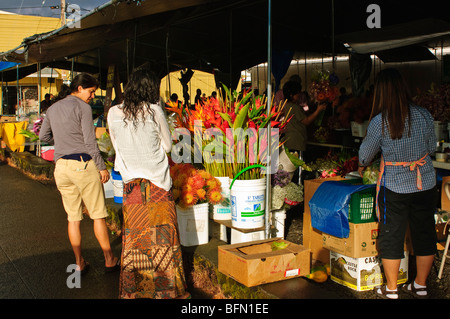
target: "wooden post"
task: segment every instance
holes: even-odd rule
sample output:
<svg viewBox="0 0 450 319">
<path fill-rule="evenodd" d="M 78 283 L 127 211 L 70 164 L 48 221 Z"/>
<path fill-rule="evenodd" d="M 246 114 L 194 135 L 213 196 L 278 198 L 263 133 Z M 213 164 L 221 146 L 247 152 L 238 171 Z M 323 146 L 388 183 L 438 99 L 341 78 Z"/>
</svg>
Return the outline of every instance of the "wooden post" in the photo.
<svg viewBox="0 0 450 319">
<path fill-rule="evenodd" d="M 104 108 L 104 118 L 106 118 L 107 113 L 112 104 L 112 96 L 113 88 L 116 96 L 117 102 L 121 102 L 122 100 L 122 93 L 120 85 L 120 81 L 118 71 L 116 66 L 111 64 L 108 68 L 107 81 L 105 101 Z"/>
</svg>

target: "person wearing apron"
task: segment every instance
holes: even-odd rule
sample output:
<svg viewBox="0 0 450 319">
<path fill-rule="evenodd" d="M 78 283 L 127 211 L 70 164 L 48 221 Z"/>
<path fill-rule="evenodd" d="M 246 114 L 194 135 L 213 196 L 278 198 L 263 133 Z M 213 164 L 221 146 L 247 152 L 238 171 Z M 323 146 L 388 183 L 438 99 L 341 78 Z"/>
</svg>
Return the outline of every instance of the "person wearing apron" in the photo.
<svg viewBox="0 0 450 319">
<path fill-rule="evenodd" d="M 405 232 L 409 226 L 417 268 L 417 274 L 413 282 L 403 285 L 401 290 L 418 298 L 427 298 L 426 281 L 431 269 L 436 251 L 436 236 L 434 216 L 437 203 L 436 176 L 430 155 L 436 150 L 436 140 L 433 119 L 430 113 L 425 109 L 412 103 L 406 82 L 398 70 L 390 68 L 378 72 L 375 82 L 372 113 L 366 135 L 359 149 L 359 170 L 361 177 L 364 170 L 381 153 L 380 172 L 377 184 L 377 194 L 376 205 L 379 224 L 378 251 L 382 261 L 387 284 L 376 290 L 381 298 L 398 299 L 397 282 L 400 262 L 404 255 Z"/>
</svg>

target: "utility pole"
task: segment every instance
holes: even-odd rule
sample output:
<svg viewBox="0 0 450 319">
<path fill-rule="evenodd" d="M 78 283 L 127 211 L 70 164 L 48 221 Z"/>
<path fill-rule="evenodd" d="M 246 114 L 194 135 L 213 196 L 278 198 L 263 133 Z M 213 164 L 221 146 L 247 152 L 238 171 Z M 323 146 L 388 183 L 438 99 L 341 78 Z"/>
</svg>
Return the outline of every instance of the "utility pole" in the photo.
<svg viewBox="0 0 450 319">
<path fill-rule="evenodd" d="M 65 15 L 66 9 L 66 2 L 65 0 L 61 0 L 61 27 L 65 25 L 66 23 L 66 13 Z"/>
</svg>

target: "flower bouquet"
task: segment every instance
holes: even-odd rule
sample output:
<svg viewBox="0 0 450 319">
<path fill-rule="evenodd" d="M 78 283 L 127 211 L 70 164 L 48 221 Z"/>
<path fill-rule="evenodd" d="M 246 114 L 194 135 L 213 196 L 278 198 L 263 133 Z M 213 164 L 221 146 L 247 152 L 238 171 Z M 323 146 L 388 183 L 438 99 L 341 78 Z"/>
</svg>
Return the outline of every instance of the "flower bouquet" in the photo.
<svg viewBox="0 0 450 319">
<path fill-rule="evenodd" d="M 272 176 L 272 209 L 276 210 L 283 209 L 288 209 L 293 206 L 297 205 L 303 201 L 303 186 L 292 182 L 291 181 L 290 173 L 283 170 L 279 170 Z"/>
<path fill-rule="evenodd" d="M 221 192 L 221 185 L 220 181 L 204 170 L 197 169 L 191 164 L 178 163 L 180 164 L 173 164 L 170 168 L 170 174 L 173 181 L 173 188 L 172 188 L 174 199 L 176 204 L 183 208 L 191 207 L 197 204 L 209 203 L 214 205 L 222 202 L 223 198 Z"/>
<path fill-rule="evenodd" d="M 168 110 L 174 112 L 178 115 L 177 128 L 184 129 L 183 139 L 195 141 L 190 147 L 195 163 L 202 163 L 206 171 L 217 177 L 225 176 L 231 178 L 238 175 L 243 169 L 255 164 L 267 164 L 268 132 L 269 124 L 271 128 L 270 146 L 272 154 L 281 145 L 278 138 L 281 130 L 283 130 L 289 119 L 283 118 L 281 111 L 282 106 L 273 106 L 269 115 L 267 115 L 267 100 L 263 97 L 253 97 L 253 91 L 247 91 L 241 96 L 224 86 L 224 94 L 219 94 L 218 99 L 210 99 L 202 106 L 196 105 L 195 109 L 184 111 L 177 107 L 169 107 Z M 239 179 L 259 179 L 264 173 L 264 168 L 256 168 L 239 175 Z"/>
<path fill-rule="evenodd" d="M 413 101 L 418 105 L 427 109 L 431 114 L 436 121 L 449 122 L 450 120 L 450 84 L 446 84 L 438 86 L 432 84 L 430 90 L 421 94 L 419 91 L 418 95 L 413 98 Z"/>
<path fill-rule="evenodd" d="M 331 74 L 327 72 L 320 71 L 313 75 L 312 82 L 310 89 L 310 95 L 312 100 L 317 103 L 329 102 L 334 106 L 336 106 L 339 100 L 340 93 L 338 87 L 336 86 L 339 80 L 337 76 L 333 73 Z"/>
</svg>

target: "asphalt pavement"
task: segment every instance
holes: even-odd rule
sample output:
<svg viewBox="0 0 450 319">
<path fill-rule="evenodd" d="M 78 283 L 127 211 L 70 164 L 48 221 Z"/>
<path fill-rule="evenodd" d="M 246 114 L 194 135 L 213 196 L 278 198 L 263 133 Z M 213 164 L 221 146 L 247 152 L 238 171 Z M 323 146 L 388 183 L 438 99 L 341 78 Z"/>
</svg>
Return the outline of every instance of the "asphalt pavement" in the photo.
<svg viewBox="0 0 450 319">
<path fill-rule="evenodd" d="M 27 177 L 20 171 L 0 161 L 0 299 L 117 299 L 119 288 L 119 272 L 105 274 L 103 254 L 93 232 L 93 223 L 88 217 L 81 222 L 83 256 L 91 265 L 89 272 L 84 276 L 77 278 L 70 266 L 75 263 L 74 255 L 67 234 L 67 221 L 60 194 L 54 185 L 42 183 Z M 115 254 L 120 255 L 121 246 L 120 239 L 117 238 L 111 242 Z"/>
</svg>

